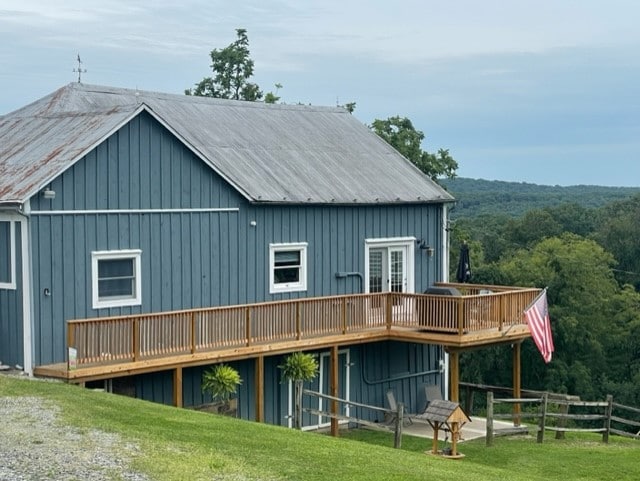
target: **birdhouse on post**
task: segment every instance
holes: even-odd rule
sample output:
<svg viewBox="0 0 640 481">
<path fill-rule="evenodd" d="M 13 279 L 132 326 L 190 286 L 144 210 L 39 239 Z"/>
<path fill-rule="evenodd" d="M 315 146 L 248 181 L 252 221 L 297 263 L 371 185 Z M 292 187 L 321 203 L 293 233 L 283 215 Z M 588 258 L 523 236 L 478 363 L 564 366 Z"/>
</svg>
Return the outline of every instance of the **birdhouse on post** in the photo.
<svg viewBox="0 0 640 481">
<path fill-rule="evenodd" d="M 426 420 L 433 429 L 433 433 L 432 454 L 440 454 L 447 457 L 456 458 L 464 457 L 465 456 L 457 452 L 457 442 L 459 438 L 461 429 L 464 424 L 472 421 L 464 412 L 458 403 L 444 400 L 433 400 L 429 404 L 426 410 L 420 417 Z M 451 452 L 446 454 L 438 451 L 438 435 L 440 430 L 447 431 L 451 433 L 452 445 Z"/>
</svg>

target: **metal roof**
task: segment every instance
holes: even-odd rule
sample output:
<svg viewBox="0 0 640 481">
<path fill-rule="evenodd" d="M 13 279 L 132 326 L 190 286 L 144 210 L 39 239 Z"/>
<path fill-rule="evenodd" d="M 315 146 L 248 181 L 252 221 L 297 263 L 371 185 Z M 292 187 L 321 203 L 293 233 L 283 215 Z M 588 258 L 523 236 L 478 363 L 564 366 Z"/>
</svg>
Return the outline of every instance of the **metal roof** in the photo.
<svg viewBox="0 0 640 481">
<path fill-rule="evenodd" d="M 449 194 L 344 109 L 336 108 L 235 101 L 167 94 L 73 83 L 21 109 L 0 117 L 0 203 L 24 202 L 143 110 L 149 112 L 249 200 L 255 202 L 330 204 L 369 204 L 447 202 L 454 200 Z"/>
</svg>

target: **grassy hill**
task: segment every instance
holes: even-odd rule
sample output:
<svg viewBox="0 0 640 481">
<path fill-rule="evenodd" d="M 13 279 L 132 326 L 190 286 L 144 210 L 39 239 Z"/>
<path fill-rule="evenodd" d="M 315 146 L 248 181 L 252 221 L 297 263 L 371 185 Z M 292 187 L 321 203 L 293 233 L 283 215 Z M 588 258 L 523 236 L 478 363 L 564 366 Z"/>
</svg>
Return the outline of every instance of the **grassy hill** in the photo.
<svg viewBox="0 0 640 481">
<path fill-rule="evenodd" d="M 386 433 L 355 433 L 359 440 L 337 438 L 165 406 L 58 383 L 37 382 L 0 376 L 0 415 L 3 398 L 17 396 L 43 398 L 61 408 L 60 422 L 91 432 L 98 430 L 116 434 L 140 448 L 132 467 L 155 480 L 363 480 L 371 481 L 449 479 L 498 480 L 574 479 L 589 480 L 612 480 L 637 479 L 640 475 L 640 443 L 616 438 L 608 445 L 601 444 L 596 437 L 569 437 L 566 441 L 550 440 L 539 446 L 530 438 L 499 439 L 494 447 L 485 449 L 483 441 L 464 442 L 459 448 L 467 457 L 460 462 L 424 455 L 430 440 L 404 437 L 404 450 L 391 449 L 391 435 Z M 2 442 L 0 442 L 0 465 L 2 461 Z"/>
<path fill-rule="evenodd" d="M 453 218 L 465 217 L 470 218 L 485 214 L 503 214 L 515 217 L 520 216 L 529 210 L 568 203 L 575 203 L 588 208 L 600 207 L 613 201 L 626 199 L 640 193 L 640 187 L 611 187 L 584 185 L 570 186 L 552 186 L 523 183 L 464 178 L 442 179 L 441 184 L 458 200 L 457 205 L 451 214 Z"/>
</svg>

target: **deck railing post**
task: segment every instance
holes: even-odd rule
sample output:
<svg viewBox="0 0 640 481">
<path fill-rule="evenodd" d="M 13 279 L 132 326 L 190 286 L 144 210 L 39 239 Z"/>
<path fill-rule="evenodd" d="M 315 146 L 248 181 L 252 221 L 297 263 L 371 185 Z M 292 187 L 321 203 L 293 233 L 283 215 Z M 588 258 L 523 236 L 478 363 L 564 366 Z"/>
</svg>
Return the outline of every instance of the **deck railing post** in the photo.
<svg viewBox="0 0 640 481">
<path fill-rule="evenodd" d="M 342 298 L 341 311 L 342 331 L 343 336 L 347 331 L 347 325 L 346 304 L 346 298 Z"/>
<path fill-rule="evenodd" d="M 251 345 L 251 316 L 250 307 L 245 308 L 245 327 L 246 345 L 247 347 Z"/>
<path fill-rule="evenodd" d="M 133 361 L 136 362 L 140 359 L 140 337 L 139 320 L 137 317 L 133 319 L 132 327 L 133 331 L 132 336 L 132 341 Z"/>
<path fill-rule="evenodd" d="M 301 336 L 302 331 L 301 326 L 301 304 L 300 302 L 296 302 L 296 339 L 299 340 L 301 339 L 302 335 Z"/>
<path fill-rule="evenodd" d="M 392 293 L 388 293 L 384 295 L 385 302 L 386 300 L 385 308 L 386 326 L 388 331 L 390 331 L 392 327 L 392 308 L 393 302 L 392 298 L 393 294 Z M 379 294 L 377 295 L 383 296 L 383 294 Z"/>
<path fill-rule="evenodd" d="M 458 333 L 461 337 L 464 333 L 464 297 L 459 297 L 461 298 L 458 298 L 457 321 L 458 325 Z"/>
<path fill-rule="evenodd" d="M 196 313 L 194 310 L 191 315 L 191 324 L 190 328 L 191 332 L 191 354 L 194 354 L 196 351 Z"/>
<path fill-rule="evenodd" d="M 499 321 L 498 330 L 502 331 L 504 327 L 504 321 L 506 317 L 505 306 L 505 301 L 504 303 L 505 296 L 503 295 L 499 295 L 498 300 L 499 311 L 498 312 L 498 323 Z"/>
<path fill-rule="evenodd" d="M 75 324 L 67 322 L 67 354 L 69 357 L 70 348 L 76 348 L 75 343 Z M 71 369 L 71 360 L 68 356 L 67 363 L 67 370 Z M 77 355 L 77 350 L 76 352 L 76 357 Z M 76 358 L 76 363 L 77 361 L 77 356 Z"/>
</svg>

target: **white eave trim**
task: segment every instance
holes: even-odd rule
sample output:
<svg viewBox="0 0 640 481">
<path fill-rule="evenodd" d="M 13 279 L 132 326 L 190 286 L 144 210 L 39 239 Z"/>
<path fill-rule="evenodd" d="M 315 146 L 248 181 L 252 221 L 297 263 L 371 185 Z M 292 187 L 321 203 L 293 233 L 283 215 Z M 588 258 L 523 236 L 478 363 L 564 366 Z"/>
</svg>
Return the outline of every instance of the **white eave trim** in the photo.
<svg viewBox="0 0 640 481">
<path fill-rule="evenodd" d="M 96 215 L 143 214 L 185 213 L 214 213 L 239 212 L 239 207 L 231 207 L 227 208 L 184 208 L 162 209 L 100 209 L 78 210 L 35 210 L 31 211 L 31 215 Z"/>
</svg>

